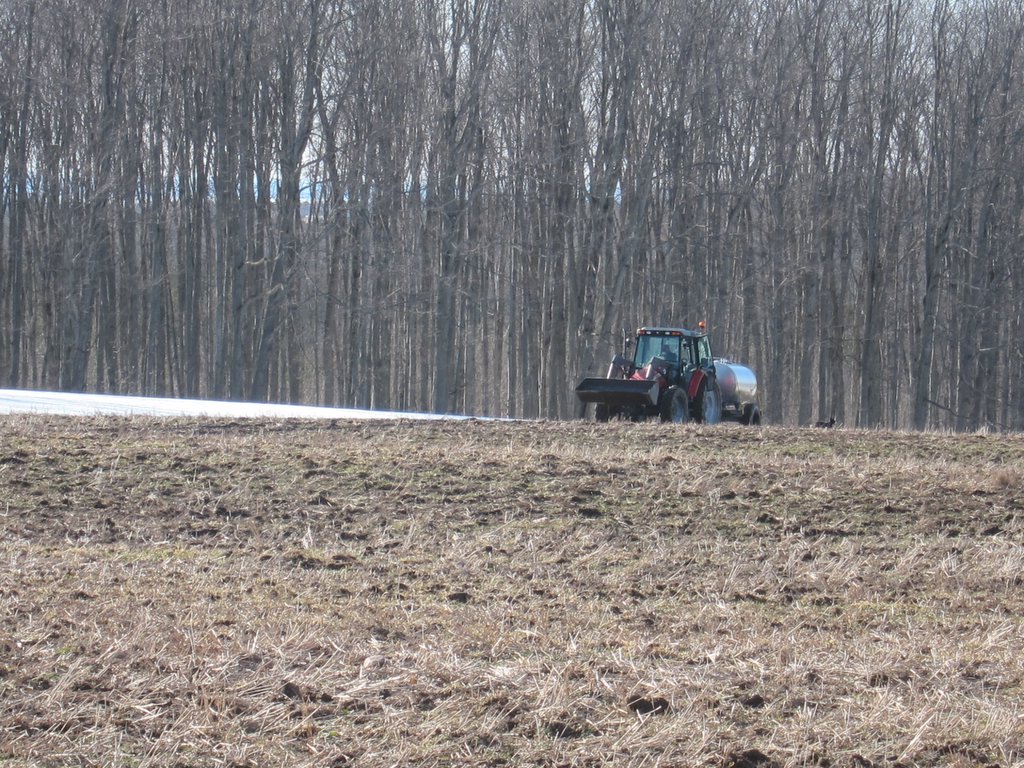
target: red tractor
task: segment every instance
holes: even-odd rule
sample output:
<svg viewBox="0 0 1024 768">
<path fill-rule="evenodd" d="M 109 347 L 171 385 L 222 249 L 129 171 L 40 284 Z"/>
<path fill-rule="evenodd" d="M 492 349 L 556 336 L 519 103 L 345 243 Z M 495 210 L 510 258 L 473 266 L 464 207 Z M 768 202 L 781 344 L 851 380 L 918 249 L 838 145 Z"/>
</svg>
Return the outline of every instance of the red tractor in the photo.
<svg viewBox="0 0 1024 768">
<path fill-rule="evenodd" d="M 702 323 L 699 330 L 659 327 L 644 327 L 637 329 L 632 359 L 623 354 L 613 357 L 606 378 L 586 378 L 574 389 L 581 402 L 595 404 L 595 419 L 600 422 L 615 418 L 638 420 L 657 415 L 662 421 L 679 423 L 692 420 L 712 425 L 727 418 L 749 425 L 759 425 L 762 417 L 756 400 L 757 386 L 756 376 L 750 368 L 712 355 L 709 337 Z M 633 340 L 627 340 L 627 350 Z"/>
</svg>

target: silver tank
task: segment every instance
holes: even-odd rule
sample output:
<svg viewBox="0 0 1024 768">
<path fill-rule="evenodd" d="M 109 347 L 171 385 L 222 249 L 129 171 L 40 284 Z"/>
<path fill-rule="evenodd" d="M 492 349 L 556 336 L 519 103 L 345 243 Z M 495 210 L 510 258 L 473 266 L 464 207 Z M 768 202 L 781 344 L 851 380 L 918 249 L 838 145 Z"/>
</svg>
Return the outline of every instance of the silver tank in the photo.
<svg viewBox="0 0 1024 768">
<path fill-rule="evenodd" d="M 718 382 L 722 398 L 723 405 L 739 406 L 745 403 L 755 403 L 757 396 L 757 383 L 756 376 L 752 369 L 726 359 L 715 359 L 714 363 Z"/>
</svg>

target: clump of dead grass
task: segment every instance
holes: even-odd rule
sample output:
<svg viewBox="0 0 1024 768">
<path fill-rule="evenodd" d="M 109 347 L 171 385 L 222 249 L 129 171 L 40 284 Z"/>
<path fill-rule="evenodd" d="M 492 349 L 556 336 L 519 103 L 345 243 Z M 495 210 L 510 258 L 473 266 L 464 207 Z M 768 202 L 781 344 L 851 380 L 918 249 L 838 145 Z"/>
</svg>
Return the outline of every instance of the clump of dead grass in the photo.
<svg viewBox="0 0 1024 768">
<path fill-rule="evenodd" d="M 1015 467 L 998 467 L 991 473 L 991 486 L 995 491 L 1019 488 L 1021 487 L 1021 472 L 1019 468 Z"/>
</svg>

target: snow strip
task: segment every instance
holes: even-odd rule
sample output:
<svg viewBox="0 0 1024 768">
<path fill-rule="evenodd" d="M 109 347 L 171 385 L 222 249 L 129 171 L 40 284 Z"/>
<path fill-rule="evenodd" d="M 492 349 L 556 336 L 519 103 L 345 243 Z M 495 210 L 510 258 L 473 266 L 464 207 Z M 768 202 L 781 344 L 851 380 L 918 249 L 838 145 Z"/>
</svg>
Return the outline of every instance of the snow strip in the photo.
<svg viewBox="0 0 1024 768">
<path fill-rule="evenodd" d="M 249 418 L 316 419 L 379 419 L 383 420 L 410 419 L 422 420 L 465 419 L 474 418 L 460 415 L 448 415 L 280 404 L 270 404 L 129 396 L 0 389 L 0 414 L 36 414 L 82 416 L 110 415 L 126 416 Z"/>
</svg>

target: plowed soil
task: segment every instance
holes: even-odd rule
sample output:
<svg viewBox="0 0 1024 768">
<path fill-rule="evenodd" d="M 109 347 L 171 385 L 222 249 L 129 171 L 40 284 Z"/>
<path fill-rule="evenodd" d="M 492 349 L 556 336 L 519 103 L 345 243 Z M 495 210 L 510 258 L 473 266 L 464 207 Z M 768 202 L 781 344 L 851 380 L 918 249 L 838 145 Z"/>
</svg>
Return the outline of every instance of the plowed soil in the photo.
<svg viewBox="0 0 1024 768">
<path fill-rule="evenodd" d="M 2 417 L 0 426 L 0 766 L 506 766 L 1011 766 L 1024 761 L 1024 437 L 632 424 L 445 422 L 217 422 Z"/>
</svg>

